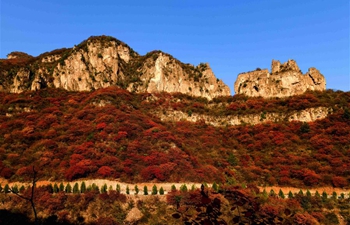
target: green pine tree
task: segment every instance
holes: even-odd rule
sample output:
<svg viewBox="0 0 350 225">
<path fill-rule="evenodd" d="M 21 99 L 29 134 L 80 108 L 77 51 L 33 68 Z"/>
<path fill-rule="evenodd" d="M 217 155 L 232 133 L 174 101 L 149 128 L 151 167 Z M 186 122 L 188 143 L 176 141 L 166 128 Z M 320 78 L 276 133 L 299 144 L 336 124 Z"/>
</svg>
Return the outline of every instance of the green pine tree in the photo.
<svg viewBox="0 0 350 225">
<path fill-rule="evenodd" d="M 237 158 L 236 157 L 233 153 L 229 153 L 228 160 L 227 158 L 228 163 L 232 166 L 237 166 L 238 162 Z"/>
<path fill-rule="evenodd" d="M 278 195 L 280 198 L 284 199 L 285 197 L 285 196 L 282 190 L 280 188 Z"/>
<path fill-rule="evenodd" d="M 183 192 L 187 192 L 188 190 L 186 184 L 184 184 L 180 187 L 180 191 Z"/>
<path fill-rule="evenodd" d="M 157 187 L 156 185 L 153 185 L 152 189 L 152 193 L 150 194 L 154 195 L 157 195 L 158 192 Z"/>
<path fill-rule="evenodd" d="M 310 132 L 310 127 L 308 123 L 307 122 L 303 122 L 300 128 L 300 132 L 302 133 L 306 133 Z"/>
<path fill-rule="evenodd" d="M 300 189 L 299 193 L 298 194 L 302 196 L 304 196 L 304 194 L 302 190 Z"/>
<path fill-rule="evenodd" d="M 83 193 L 87 192 L 86 191 L 86 185 L 84 181 L 83 181 L 80 186 L 82 186 L 80 188 L 80 192 Z"/>
<path fill-rule="evenodd" d="M 78 183 L 75 183 L 73 187 L 73 193 L 79 193 L 79 188 Z"/>
<path fill-rule="evenodd" d="M 117 184 L 116 187 L 116 191 L 120 193 L 121 192 L 121 188 L 119 184 Z"/>
<path fill-rule="evenodd" d="M 337 198 L 337 193 L 335 191 L 332 193 L 332 197 L 330 197 L 334 200 L 338 199 Z"/>
<path fill-rule="evenodd" d="M 320 198 L 321 197 L 318 191 L 316 189 L 315 196 L 316 198 Z"/>
<path fill-rule="evenodd" d="M 276 196 L 276 194 L 273 189 L 271 189 L 269 195 L 272 196 Z"/>
<path fill-rule="evenodd" d="M 59 192 L 59 188 L 56 182 L 53 187 L 53 193 L 58 193 Z"/>
<path fill-rule="evenodd" d="M 265 188 L 262 193 L 262 195 L 266 200 L 268 198 L 268 194 Z"/>
<path fill-rule="evenodd" d="M 148 190 L 147 186 L 144 186 L 144 195 L 148 195 Z"/>
<path fill-rule="evenodd" d="M 322 201 L 325 202 L 328 200 L 328 194 L 324 191 L 323 190 L 322 197 Z"/>
<path fill-rule="evenodd" d="M 23 194 L 23 192 L 25 189 L 24 185 L 22 185 L 19 190 L 21 194 L 22 192 Z"/>
<path fill-rule="evenodd" d="M 113 189 L 112 185 L 110 185 L 108 190 L 109 192 L 113 190 Z"/>
<path fill-rule="evenodd" d="M 104 184 L 101 188 L 101 193 L 107 193 L 107 188 L 108 190 L 107 184 Z"/>
<path fill-rule="evenodd" d="M 130 194 L 130 190 L 128 184 L 126 187 L 126 194 L 129 195 Z"/>
<path fill-rule="evenodd" d="M 217 192 L 218 191 L 218 187 L 215 181 L 212 186 L 212 189 Z"/>
<path fill-rule="evenodd" d="M 90 185 L 86 187 L 86 192 L 88 192 L 92 191 L 92 186 Z"/>
<path fill-rule="evenodd" d="M 65 187 L 63 183 L 61 181 L 59 188 L 59 189 L 60 192 L 64 191 Z"/>
<path fill-rule="evenodd" d="M 53 190 L 53 186 L 50 182 L 49 187 L 49 193 L 54 193 Z"/>
<path fill-rule="evenodd" d="M 313 197 L 312 196 L 311 193 L 307 188 L 306 196 L 309 198 Z"/>
<path fill-rule="evenodd" d="M 5 194 L 10 193 L 10 189 L 8 184 L 7 183 L 4 187 L 4 193 L 7 193 Z"/>
<path fill-rule="evenodd" d="M 294 197 L 292 192 L 290 191 L 289 190 L 288 197 L 288 198 L 292 199 Z"/>
<path fill-rule="evenodd" d="M 65 192 L 67 193 L 71 193 L 72 192 L 72 188 L 70 184 L 69 183 L 66 185 Z"/>
<path fill-rule="evenodd" d="M 12 187 L 12 192 L 15 193 L 19 193 L 18 187 L 19 186 L 15 185 L 13 186 Z"/>
<path fill-rule="evenodd" d="M 95 191 L 100 192 L 99 188 L 94 182 L 91 187 L 92 191 Z"/>
<path fill-rule="evenodd" d="M 135 195 L 138 195 L 139 191 L 139 189 L 137 185 L 136 184 L 134 188 L 135 192 Z"/>
<path fill-rule="evenodd" d="M 171 187 L 171 191 L 173 192 L 176 191 L 176 186 L 173 184 Z"/>
<path fill-rule="evenodd" d="M 162 195 L 164 195 L 164 190 L 162 186 L 159 190 L 159 194 Z"/>
<path fill-rule="evenodd" d="M 191 191 L 194 191 L 196 188 L 194 184 L 191 186 Z"/>
</svg>

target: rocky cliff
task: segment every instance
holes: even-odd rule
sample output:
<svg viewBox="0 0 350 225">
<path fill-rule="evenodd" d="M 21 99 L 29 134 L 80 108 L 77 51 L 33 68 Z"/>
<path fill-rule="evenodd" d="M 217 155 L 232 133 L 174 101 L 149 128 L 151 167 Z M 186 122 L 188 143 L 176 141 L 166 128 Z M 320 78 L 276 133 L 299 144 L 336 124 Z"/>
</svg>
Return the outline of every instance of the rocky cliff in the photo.
<svg viewBox="0 0 350 225">
<path fill-rule="evenodd" d="M 72 91 L 89 91 L 100 88 L 111 86 L 118 86 L 136 92 L 179 92 L 211 99 L 218 96 L 226 96 L 230 95 L 230 90 L 222 81 L 216 78 L 208 64 L 201 64 L 197 66 L 182 63 L 168 54 L 158 51 L 151 52 L 144 56 L 141 56 L 124 43 L 114 38 L 105 36 L 91 37 L 73 48 L 56 50 L 33 57 L 25 53 L 17 52 L 10 53 L 7 59 L 0 60 L 0 91 L 18 93 L 27 90 L 37 90 L 47 87 L 62 88 Z"/>
<path fill-rule="evenodd" d="M 303 74 L 294 60 L 289 60 L 282 64 L 276 60 L 272 60 L 271 73 L 266 69 L 258 69 L 254 71 L 239 74 L 235 83 L 234 86 L 235 93 L 242 94 L 253 97 L 257 97 L 260 96 L 265 98 L 274 97 L 286 97 L 301 94 L 308 90 L 314 90 L 323 91 L 326 87 L 326 82 L 324 76 L 315 68 L 310 68 L 306 74 Z"/>
</svg>

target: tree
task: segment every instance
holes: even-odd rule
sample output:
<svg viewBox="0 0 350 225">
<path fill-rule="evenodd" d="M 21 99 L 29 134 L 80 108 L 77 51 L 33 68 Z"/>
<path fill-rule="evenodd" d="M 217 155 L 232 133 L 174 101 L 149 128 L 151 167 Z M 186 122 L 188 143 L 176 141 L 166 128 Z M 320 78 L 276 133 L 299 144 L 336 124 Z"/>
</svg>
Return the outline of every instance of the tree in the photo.
<svg viewBox="0 0 350 225">
<path fill-rule="evenodd" d="M 158 192 L 157 187 L 156 185 L 153 185 L 152 190 L 152 195 L 157 195 Z"/>
<path fill-rule="evenodd" d="M 159 194 L 162 195 L 164 195 L 164 190 L 162 186 L 159 190 Z"/>
<path fill-rule="evenodd" d="M 187 192 L 188 190 L 186 184 L 184 184 L 180 187 L 180 191 L 183 192 Z"/>
<path fill-rule="evenodd" d="M 15 193 L 19 193 L 18 187 L 19 186 L 16 185 L 12 186 L 11 191 L 11 192 Z"/>
<path fill-rule="evenodd" d="M 8 184 L 7 183 L 4 187 L 4 192 L 5 194 L 10 193 L 10 189 Z"/>
<path fill-rule="evenodd" d="M 280 198 L 284 199 L 285 197 L 285 196 L 282 190 L 280 188 L 278 195 Z"/>
<path fill-rule="evenodd" d="M 22 185 L 19 190 L 20 194 L 21 192 L 22 194 L 25 189 L 24 185 Z"/>
<path fill-rule="evenodd" d="M 173 184 L 171 187 L 171 191 L 173 192 L 176 191 L 176 186 Z"/>
<path fill-rule="evenodd" d="M 91 186 L 91 188 L 93 191 L 97 191 L 100 192 L 99 188 L 94 182 Z"/>
<path fill-rule="evenodd" d="M 126 194 L 129 195 L 130 194 L 130 190 L 128 184 L 126 187 Z"/>
<path fill-rule="evenodd" d="M 81 193 L 85 193 L 86 191 L 86 185 L 84 181 L 81 183 L 80 191 Z"/>
<path fill-rule="evenodd" d="M 323 190 L 322 197 L 322 201 L 325 202 L 328 200 L 328 194 L 324 191 Z"/>
<path fill-rule="evenodd" d="M 262 193 L 262 195 L 266 200 L 268 198 L 268 194 L 265 188 Z"/>
<path fill-rule="evenodd" d="M 218 191 L 218 187 L 215 181 L 212 186 L 212 189 L 217 192 Z"/>
<path fill-rule="evenodd" d="M 108 190 L 107 184 L 104 184 L 101 188 L 101 193 L 107 193 L 107 188 Z"/>
<path fill-rule="evenodd" d="M 59 188 L 56 182 L 53 187 L 53 191 L 54 193 L 58 193 L 59 192 Z"/>
<path fill-rule="evenodd" d="M 148 190 L 147 186 L 144 186 L 144 195 L 148 195 Z"/>
<path fill-rule="evenodd" d="M 70 184 L 68 183 L 65 188 L 65 192 L 67 193 L 71 193 L 72 192 L 72 188 Z"/>
<path fill-rule="evenodd" d="M 121 189 L 120 185 L 118 183 L 116 186 L 116 191 L 120 193 Z"/>
<path fill-rule="evenodd" d="M 61 182 L 59 186 L 59 190 L 60 192 L 64 191 L 64 187 L 65 188 L 63 183 Z"/>
<path fill-rule="evenodd" d="M 310 127 L 308 123 L 307 122 L 303 122 L 300 128 L 300 132 L 302 133 L 306 133 L 310 132 Z"/>
<path fill-rule="evenodd" d="M 269 195 L 272 196 L 276 196 L 276 194 L 273 189 L 271 189 Z"/>
<path fill-rule="evenodd" d="M 290 191 L 289 190 L 288 197 L 290 199 L 294 198 L 293 197 L 293 193 Z"/>
<path fill-rule="evenodd" d="M 37 179 L 37 173 L 33 165 L 32 170 L 33 174 L 32 181 L 31 195 L 28 199 L 28 197 L 25 197 L 19 194 L 18 191 L 13 191 L 13 190 L 9 188 L 8 184 L 6 184 L 5 189 L 5 194 L 7 189 L 7 191 L 11 191 L 12 193 L 25 200 L 30 202 L 34 215 L 35 220 L 35 224 L 38 224 L 38 221 L 36 209 L 34 201 L 34 196 Z M 7 185 L 7 188 L 6 187 Z"/>
<path fill-rule="evenodd" d="M 73 187 L 73 193 L 79 193 L 79 188 L 78 183 L 75 183 Z"/>
<path fill-rule="evenodd" d="M 298 193 L 299 195 L 304 196 L 304 194 L 302 190 L 300 188 L 300 191 Z"/>
<path fill-rule="evenodd" d="M 228 163 L 232 166 L 237 166 L 238 162 L 238 161 L 236 157 L 233 153 L 230 153 L 228 159 L 227 158 Z"/>
<path fill-rule="evenodd" d="M 312 196 L 310 191 L 307 189 L 306 196 L 310 198 L 312 197 L 310 196 Z"/>
<path fill-rule="evenodd" d="M 139 189 L 137 185 L 136 184 L 134 188 L 135 192 L 135 195 L 138 195 L 139 191 Z"/>
</svg>

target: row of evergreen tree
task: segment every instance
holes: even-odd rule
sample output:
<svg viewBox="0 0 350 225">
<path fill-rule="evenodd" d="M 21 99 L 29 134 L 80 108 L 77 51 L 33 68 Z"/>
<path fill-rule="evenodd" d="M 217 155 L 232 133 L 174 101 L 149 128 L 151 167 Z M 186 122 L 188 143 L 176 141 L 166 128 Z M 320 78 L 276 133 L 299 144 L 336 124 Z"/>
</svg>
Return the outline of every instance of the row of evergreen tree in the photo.
<svg viewBox="0 0 350 225">
<path fill-rule="evenodd" d="M 287 196 L 286 196 L 281 189 L 279 191 L 277 195 L 273 189 L 271 189 L 269 193 L 264 189 L 262 193 L 263 196 L 277 196 L 284 199 L 285 198 L 291 198 L 295 197 L 295 195 L 310 197 L 312 197 L 312 195 L 310 191 L 308 189 L 304 195 L 304 192 L 301 190 L 299 190 L 299 192 L 293 194 L 290 190 Z M 328 195 L 324 190 L 321 195 L 317 190 L 314 195 L 316 197 L 318 197 L 324 199 L 332 198 L 333 199 L 337 199 L 337 197 L 341 199 L 345 199 L 345 197 L 346 197 L 344 193 L 342 193 L 338 196 L 336 192 L 333 192 L 331 196 L 328 196 Z M 350 193 L 349 194 L 350 196 Z"/>
<path fill-rule="evenodd" d="M 91 191 L 96 191 L 99 193 L 106 193 L 113 190 L 117 191 L 117 192 L 121 193 L 121 187 L 118 183 L 115 188 L 115 190 L 111 184 L 108 188 L 107 184 L 105 184 L 101 187 L 100 187 L 94 183 L 91 185 L 87 186 L 85 182 L 81 182 L 81 184 L 76 183 L 72 186 L 69 182 L 65 186 L 63 183 L 57 184 L 58 183 L 53 184 L 49 184 L 49 188 L 52 192 L 53 193 L 65 192 L 66 193 L 73 193 L 75 194 L 79 193 L 83 193 Z M 8 193 L 12 192 L 17 193 L 22 192 L 27 188 L 23 185 L 19 187 L 17 186 L 19 185 L 13 185 L 11 188 L 7 183 L 3 188 L 0 183 L 0 193 Z M 158 188 L 155 184 L 152 188 L 151 193 L 149 193 L 147 185 L 143 187 L 143 194 L 146 195 L 150 194 L 153 195 L 164 195 L 165 192 L 162 186 L 158 191 Z M 140 193 L 140 189 L 136 184 L 134 187 L 134 194 L 137 195 Z M 131 190 L 127 184 L 125 192 L 126 194 L 130 194 Z"/>
<path fill-rule="evenodd" d="M 87 186 L 83 180 L 80 185 L 76 182 L 73 186 L 68 182 L 66 186 L 62 183 L 58 184 L 57 183 L 48 185 L 51 191 L 52 189 L 52 193 L 64 192 L 69 193 L 83 193 L 91 191 L 96 191 L 100 193 L 106 193 L 113 190 L 121 193 L 121 187 L 118 183 L 114 189 L 111 184 L 109 187 L 105 184 L 101 187 L 100 187 L 94 183 Z M 305 196 L 302 190 L 293 194 L 290 190 L 286 197 L 281 188 L 277 194 L 272 188 L 269 193 L 264 189 L 262 195 L 267 197 L 270 196 L 277 196 L 281 198 L 293 198 L 297 194 L 301 196 L 311 197 L 312 195 L 308 189 L 305 194 Z M 0 193 L 4 192 L 5 193 L 15 192 L 16 193 L 22 192 L 27 188 L 23 185 L 20 186 L 16 185 L 10 187 L 7 183 L 3 188 L 0 183 Z M 147 194 L 156 195 L 164 195 L 165 192 L 162 186 L 158 191 L 157 185 L 153 185 L 151 192 L 149 193 L 147 185 L 143 187 L 143 195 L 149 195 Z M 321 198 L 326 199 L 330 197 L 336 199 L 337 197 L 341 199 L 345 199 L 345 194 L 341 193 L 338 197 L 336 192 L 333 192 L 331 196 L 330 196 L 324 191 L 321 195 L 317 190 L 314 195 Z M 186 184 L 181 185 L 179 190 L 182 192 L 187 192 L 188 190 Z M 134 194 L 137 195 L 141 192 L 139 188 L 136 184 L 134 187 Z M 215 191 L 217 191 L 221 188 L 214 182 L 211 188 Z M 126 188 L 125 193 L 129 195 L 131 190 L 127 184 Z M 171 191 L 175 191 L 177 190 L 175 185 L 171 185 Z M 190 190 L 195 190 L 197 186 L 192 185 Z M 204 184 L 205 188 L 209 185 Z"/>
</svg>

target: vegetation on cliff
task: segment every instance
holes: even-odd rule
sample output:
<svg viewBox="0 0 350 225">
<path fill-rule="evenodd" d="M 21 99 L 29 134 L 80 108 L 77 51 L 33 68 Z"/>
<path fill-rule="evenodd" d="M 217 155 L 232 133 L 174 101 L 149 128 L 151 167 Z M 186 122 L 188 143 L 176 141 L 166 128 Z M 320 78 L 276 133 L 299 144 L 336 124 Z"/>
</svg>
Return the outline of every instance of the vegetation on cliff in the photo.
<svg viewBox="0 0 350 225">
<path fill-rule="evenodd" d="M 91 92 L 69 92 L 59 89 L 48 89 L 18 94 L 0 93 L 0 176 L 12 180 L 23 181 L 32 165 L 40 166 L 39 177 L 53 180 L 87 178 L 109 178 L 132 182 L 141 181 L 183 181 L 212 182 L 233 184 L 238 183 L 253 183 L 258 185 L 323 186 L 348 187 L 350 175 L 350 136 L 349 93 L 328 91 L 323 93 L 312 92 L 286 99 L 250 99 L 243 96 L 215 99 L 210 102 L 201 98 L 196 98 L 179 94 L 134 94 L 122 89 L 112 87 Z M 274 110 L 301 109 L 316 106 L 331 106 L 334 112 L 325 119 L 307 123 L 297 121 L 272 123 L 268 122 L 253 126 L 248 125 L 220 127 L 214 127 L 202 122 L 193 123 L 184 121 L 176 122 L 163 122 L 152 113 L 155 108 L 161 110 L 175 107 L 179 110 L 201 112 L 216 115 L 220 113 L 241 113 L 254 111 L 258 105 L 260 112 Z M 223 105 L 223 109 L 212 105 Z M 232 105 L 240 106 L 233 110 Z"/>
</svg>

